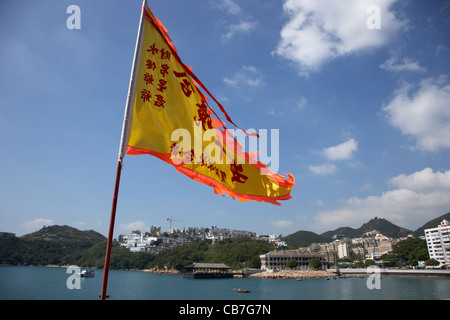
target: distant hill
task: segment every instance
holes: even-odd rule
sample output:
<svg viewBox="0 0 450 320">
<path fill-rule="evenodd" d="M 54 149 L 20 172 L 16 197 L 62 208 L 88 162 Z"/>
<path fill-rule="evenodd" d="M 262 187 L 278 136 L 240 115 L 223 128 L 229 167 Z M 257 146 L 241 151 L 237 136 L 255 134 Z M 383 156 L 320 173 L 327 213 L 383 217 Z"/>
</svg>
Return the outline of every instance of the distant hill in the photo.
<svg viewBox="0 0 450 320">
<path fill-rule="evenodd" d="M 450 220 L 450 212 L 428 222 L 414 232 L 405 228 L 400 227 L 383 218 L 379 218 L 375 217 L 357 229 L 354 229 L 350 227 L 341 227 L 334 230 L 324 232 L 320 235 L 309 231 L 299 231 L 282 238 L 287 243 L 288 247 L 306 247 L 313 243 L 328 242 L 333 241 L 332 237 L 335 235 L 343 235 L 350 238 L 359 237 L 365 233 L 374 230 L 376 230 L 382 234 L 389 237 L 396 238 L 404 237 L 412 233 L 415 237 L 424 236 L 424 229 L 435 227 L 444 219 Z"/>
<path fill-rule="evenodd" d="M 377 230 L 382 234 L 389 237 L 397 238 L 406 236 L 412 233 L 412 231 L 398 226 L 394 224 L 383 218 L 379 218 L 375 217 L 368 222 L 363 224 L 359 229 L 353 229 L 349 227 L 339 228 L 335 230 L 325 232 L 320 235 L 329 239 L 333 236 L 337 234 L 345 235 L 347 237 L 360 237 L 365 233 L 373 230 Z"/>
<path fill-rule="evenodd" d="M 45 227 L 38 231 L 19 237 L 0 238 L 0 265 L 76 265 L 82 267 L 102 268 L 104 266 L 106 243 L 106 238 L 95 231 L 83 231 L 67 226 L 54 226 Z M 152 254 L 137 252 L 132 252 L 126 248 L 120 246 L 117 242 L 113 242 L 111 253 L 110 269 L 129 269 L 174 268 L 178 270 L 183 270 L 185 266 L 193 262 L 223 262 L 233 268 L 237 269 L 245 267 L 260 267 L 260 255 L 275 249 L 269 242 L 256 240 L 245 237 L 235 239 L 226 239 L 212 243 L 208 240 L 198 241 L 182 246 L 163 251 L 158 254 Z"/>
<path fill-rule="evenodd" d="M 0 264 L 21 265 L 67 265 L 74 264 L 91 248 L 98 244 L 106 243 L 106 238 L 98 232 L 92 230 L 86 231 L 81 231 L 75 228 L 68 226 L 59 226 L 55 225 L 53 226 L 43 227 L 41 230 L 19 237 L 4 238 L 0 240 Z"/>
<path fill-rule="evenodd" d="M 310 231 L 307 231 L 301 230 L 282 238 L 282 240 L 286 242 L 289 247 L 306 247 L 310 245 L 312 243 L 318 243 L 331 241 L 326 237 L 322 236 Z"/>
<path fill-rule="evenodd" d="M 51 226 L 45 226 L 41 229 L 35 232 L 23 236 L 20 238 L 27 240 L 61 240 L 80 241 L 84 241 L 101 242 L 107 239 L 103 235 L 93 230 L 82 231 L 72 227 L 65 225 L 61 226 L 57 225 L 53 225 Z"/>
<path fill-rule="evenodd" d="M 436 227 L 445 219 L 450 221 L 450 212 L 447 213 L 439 217 L 428 222 L 421 227 L 419 228 L 413 233 L 414 237 L 424 236 L 424 231 L 425 229 L 434 228 Z"/>
</svg>

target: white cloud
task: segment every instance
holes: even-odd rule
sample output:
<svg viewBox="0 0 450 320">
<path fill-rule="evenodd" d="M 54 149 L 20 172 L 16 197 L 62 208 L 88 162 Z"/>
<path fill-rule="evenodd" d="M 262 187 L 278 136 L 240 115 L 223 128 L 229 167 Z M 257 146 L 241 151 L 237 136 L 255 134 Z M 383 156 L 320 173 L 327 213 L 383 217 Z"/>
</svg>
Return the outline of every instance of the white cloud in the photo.
<svg viewBox="0 0 450 320">
<path fill-rule="evenodd" d="M 301 96 L 300 100 L 297 105 L 297 109 L 301 110 L 305 108 L 307 104 L 308 103 L 306 98 L 303 96 Z"/>
<path fill-rule="evenodd" d="M 122 230 L 125 232 L 131 233 L 131 231 L 137 230 L 144 231 L 148 229 L 147 225 L 144 222 L 140 221 L 137 221 L 126 224 L 121 224 L 120 226 L 121 230 Z"/>
<path fill-rule="evenodd" d="M 316 205 L 319 206 L 324 206 L 324 202 L 320 199 L 317 199 L 315 202 Z"/>
<path fill-rule="evenodd" d="M 39 229 L 43 227 L 45 225 L 47 226 L 54 225 L 53 221 L 51 219 L 37 218 L 33 220 L 24 221 L 24 227 L 28 229 Z"/>
<path fill-rule="evenodd" d="M 331 174 L 335 172 L 337 168 L 336 165 L 332 164 L 324 164 L 320 165 L 311 165 L 308 167 L 310 171 L 316 174 L 320 175 L 324 175 Z"/>
<path fill-rule="evenodd" d="M 285 116 L 285 113 L 282 111 L 277 111 L 272 109 L 268 111 L 267 110 L 267 115 L 272 116 Z"/>
<path fill-rule="evenodd" d="M 226 32 L 221 38 L 221 42 L 225 43 L 230 40 L 238 34 L 243 34 L 248 33 L 254 29 L 257 25 L 257 24 L 252 17 L 242 12 L 242 10 L 240 6 L 236 4 L 234 0 L 221 0 L 218 4 L 218 8 L 225 11 L 229 14 L 233 15 L 233 19 L 237 18 L 239 22 L 226 22 L 226 27 L 220 27 L 226 30 Z M 217 1 L 215 0 L 214 5 L 215 6 Z"/>
<path fill-rule="evenodd" d="M 375 195 L 364 198 L 353 197 L 345 201 L 345 206 L 339 209 L 319 212 L 315 219 L 319 226 L 326 229 L 339 227 L 343 226 L 342 221 L 348 226 L 356 228 L 362 224 L 375 217 L 384 218 L 397 225 L 414 230 L 421 226 L 427 221 L 445 213 L 449 211 L 450 205 L 450 170 L 445 172 L 434 172 L 429 167 L 409 175 L 402 174 L 391 179 L 389 183 L 398 188 L 384 192 L 380 195 Z"/>
<path fill-rule="evenodd" d="M 436 151 L 442 148 L 450 148 L 450 85 L 443 85 L 447 77 L 441 76 L 437 80 L 431 79 L 427 79 L 420 82 L 418 90 L 412 93 L 414 86 L 410 84 L 405 84 L 395 92 L 391 101 L 386 105 L 381 108 L 390 124 L 400 129 L 402 133 L 416 138 L 416 148 L 425 151 Z"/>
<path fill-rule="evenodd" d="M 222 80 L 229 86 L 237 88 L 242 87 L 246 87 L 255 88 L 264 85 L 264 77 L 262 73 L 253 66 L 243 66 L 234 76 L 230 77 L 226 77 Z"/>
<path fill-rule="evenodd" d="M 349 139 L 349 140 L 345 142 L 338 145 L 326 148 L 323 150 L 323 154 L 330 160 L 346 160 L 352 158 L 354 152 L 357 151 L 358 143 L 358 142 L 353 139 Z"/>
<path fill-rule="evenodd" d="M 225 10 L 226 11 L 231 14 L 237 14 L 241 12 L 241 8 L 232 0 L 222 0 L 222 3 L 220 4 L 220 8 Z"/>
<path fill-rule="evenodd" d="M 402 174 L 393 178 L 388 182 L 392 185 L 401 188 L 405 188 L 420 192 L 426 192 L 442 190 L 450 190 L 450 170 L 445 172 L 436 172 L 435 174 L 431 168 L 426 168 L 421 171 L 419 171 L 409 175 Z"/>
<path fill-rule="evenodd" d="M 237 24 L 233 24 L 228 27 L 229 31 L 221 37 L 222 42 L 225 42 L 231 39 L 238 33 L 247 33 L 252 30 L 256 27 L 256 23 L 252 21 L 241 21 Z"/>
<path fill-rule="evenodd" d="M 365 183 L 362 188 L 363 191 L 366 191 L 372 189 L 372 187 L 373 187 L 371 183 Z"/>
<path fill-rule="evenodd" d="M 285 228 L 289 227 L 293 225 L 293 222 L 289 220 L 279 220 L 275 221 L 271 221 L 272 226 L 276 227 L 277 228 Z"/>
<path fill-rule="evenodd" d="M 391 10 L 391 6 L 398 0 L 377 0 L 376 4 L 380 9 L 381 29 L 369 29 L 366 21 L 372 16 L 366 10 L 374 4 L 373 0 L 349 0 L 345 1 L 327 0 L 316 1 L 302 0 L 286 0 L 283 6 L 284 12 L 289 16 L 289 20 L 280 32 L 281 39 L 274 53 L 298 64 L 301 75 L 307 75 L 311 72 L 319 70 L 322 64 L 337 57 L 355 53 L 363 50 L 382 46 L 389 42 L 390 38 L 395 35 L 405 23 L 397 18 Z"/>
<path fill-rule="evenodd" d="M 419 63 L 409 58 L 405 58 L 400 62 L 398 58 L 394 56 L 387 60 L 382 64 L 379 66 L 380 68 L 388 71 L 401 72 L 405 71 L 416 72 L 422 72 L 426 71 L 426 68 L 419 65 Z"/>
</svg>

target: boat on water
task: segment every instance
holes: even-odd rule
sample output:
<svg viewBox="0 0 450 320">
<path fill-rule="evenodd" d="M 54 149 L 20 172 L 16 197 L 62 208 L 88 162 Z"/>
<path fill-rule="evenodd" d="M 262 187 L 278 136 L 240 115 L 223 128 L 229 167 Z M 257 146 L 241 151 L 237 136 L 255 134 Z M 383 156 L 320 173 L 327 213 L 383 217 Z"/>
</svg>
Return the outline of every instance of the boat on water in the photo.
<svg viewBox="0 0 450 320">
<path fill-rule="evenodd" d="M 89 269 L 87 269 L 83 270 L 80 274 L 81 278 L 82 277 L 90 278 L 95 276 L 95 274 L 93 270 Z"/>
<path fill-rule="evenodd" d="M 237 292 L 240 293 L 249 293 L 252 291 L 250 290 L 238 289 Z"/>
</svg>

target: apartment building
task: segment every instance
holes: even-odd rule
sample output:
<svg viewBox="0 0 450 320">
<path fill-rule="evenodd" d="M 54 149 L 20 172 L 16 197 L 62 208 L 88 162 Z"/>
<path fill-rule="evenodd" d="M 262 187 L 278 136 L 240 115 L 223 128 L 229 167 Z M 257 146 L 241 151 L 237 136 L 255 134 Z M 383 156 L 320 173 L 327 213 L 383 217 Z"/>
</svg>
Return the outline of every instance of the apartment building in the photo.
<svg viewBox="0 0 450 320">
<path fill-rule="evenodd" d="M 450 225 L 449 221 L 444 219 L 437 228 L 424 229 L 430 259 L 434 259 L 438 261 L 442 265 L 450 265 Z"/>
</svg>

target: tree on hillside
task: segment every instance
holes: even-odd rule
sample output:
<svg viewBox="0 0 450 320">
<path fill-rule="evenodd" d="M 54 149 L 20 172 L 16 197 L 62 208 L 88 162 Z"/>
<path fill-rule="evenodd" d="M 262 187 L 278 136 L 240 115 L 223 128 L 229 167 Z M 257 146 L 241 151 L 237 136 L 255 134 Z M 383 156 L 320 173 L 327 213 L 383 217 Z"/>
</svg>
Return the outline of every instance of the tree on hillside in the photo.
<svg viewBox="0 0 450 320">
<path fill-rule="evenodd" d="M 418 238 L 408 238 L 408 239 L 400 241 L 393 246 L 393 252 L 400 261 L 409 265 L 417 265 L 417 261 L 424 261 L 429 259 L 428 249 L 427 248 L 426 241 Z"/>
</svg>

